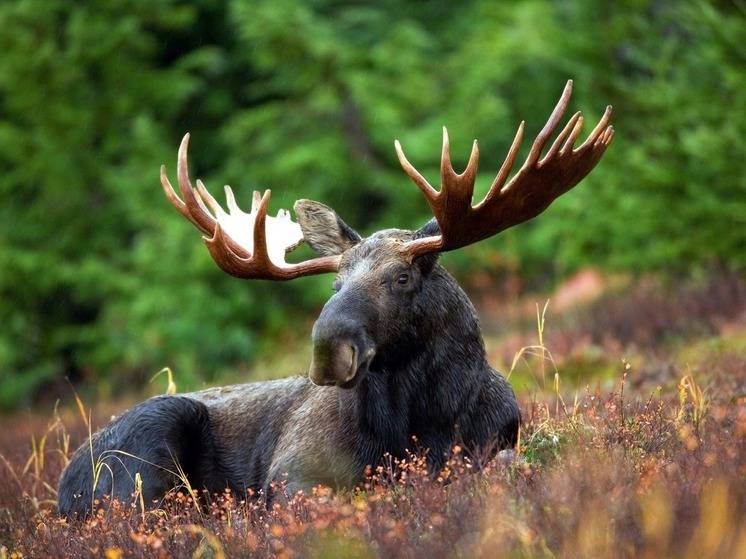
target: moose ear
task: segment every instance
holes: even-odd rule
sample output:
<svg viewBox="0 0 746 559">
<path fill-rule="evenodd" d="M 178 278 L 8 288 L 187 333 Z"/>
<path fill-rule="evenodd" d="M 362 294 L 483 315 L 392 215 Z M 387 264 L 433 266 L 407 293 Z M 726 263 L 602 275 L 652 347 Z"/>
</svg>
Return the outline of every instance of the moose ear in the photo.
<svg viewBox="0 0 746 559">
<path fill-rule="evenodd" d="M 361 240 L 360 235 L 350 227 L 337 215 L 335 211 L 323 204 L 311 200 L 303 199 L 295 202 L 294 210 L 305 240 L 311 248 L 321 256 L 336 255 L 342 253 L 356 244 Z"/>
<path fill-rule="evenodd" d="M 427 237 L 440 235 L 440 228 L 436 219 L 432 218 L 424 225 L 414 232 L 413 238 L 415 239 L 423 238 Z"/>
</svg>

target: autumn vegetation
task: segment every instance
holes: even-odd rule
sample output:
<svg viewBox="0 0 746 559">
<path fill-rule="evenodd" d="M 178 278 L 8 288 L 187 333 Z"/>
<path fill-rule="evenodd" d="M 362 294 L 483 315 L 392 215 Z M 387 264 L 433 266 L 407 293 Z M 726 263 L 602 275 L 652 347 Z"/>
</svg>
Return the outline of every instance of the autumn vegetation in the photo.
<svg viewBox="0 0 746 559">
<path fill-rule="evenodd" d="M 523 331 L 528 343 L 517 350 L 504 368 L 518 388 L 524 421 L 517 450 L 494 457 L 465 457 L 464 449 L 456 445 L 444 470 L 432 476 L 426 471 L 424 450 L 413 439 L 411 456 L 404 460 L 387 459 L 367 472 L 366 483 L 353 491 L 336 493 L 325 487 L 275 500 L 268 508 L 258 495 L 229 493 L 205 495 L 185 481 L 160 503 L 144 503 L 136 489 L 129 502 L 102 502 L 97 515 L 84 521 L 65 521 L 56 514 L 54 486 L 72 450 L 120 406 L 88 406 L 73 395 L 48 414 L 22 414 L 5 419 L 0 437 L 0 557 L 392 557 L 662 557 L 734 557 L 746 554 L 746 330 L 743 320 L 746 303 L 746 285 L 735 276 L 721 276 L 673 293 L 661 286 L 634 285 L 555 315 L 541 304 L 534 308 L 532 328 L 527 304 L 508 313 L 516 318 L 510 330 Z M 510 351 L 516 337 L 496 334 L 487 341 L 495 358 Z M 649 323 L 650 315 L 681 328 L 672 339 Z M 603 324 L 609 325 L 604 340 L 587 339 Z M 165 390 L 178 387 L 178 373 L 174 381 L 159 379 Z"/>
</svg>

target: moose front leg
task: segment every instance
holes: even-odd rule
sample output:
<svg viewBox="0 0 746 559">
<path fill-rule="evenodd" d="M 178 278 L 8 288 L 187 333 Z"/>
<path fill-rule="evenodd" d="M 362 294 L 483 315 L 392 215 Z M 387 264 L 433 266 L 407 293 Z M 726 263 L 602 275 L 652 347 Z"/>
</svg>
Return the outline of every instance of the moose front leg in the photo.
<svg viewBox="0 0 746 559">
<path fill-rule="evenodd" d="M 289 495 L 301 490 L 309 493 L 314 486 L 322 485 L 334 488 L 349 487 L 361 480 L 364 466 L 360 465 L 338 425 L 338 412 L 331 408 L 334 401 L 312 397 L 288 417 L 286 429 L 278 440 L 268 472 L 267 482 L 283 482 Z M 337 389 L 326 388 L 320 392 Z"/>
</svg>

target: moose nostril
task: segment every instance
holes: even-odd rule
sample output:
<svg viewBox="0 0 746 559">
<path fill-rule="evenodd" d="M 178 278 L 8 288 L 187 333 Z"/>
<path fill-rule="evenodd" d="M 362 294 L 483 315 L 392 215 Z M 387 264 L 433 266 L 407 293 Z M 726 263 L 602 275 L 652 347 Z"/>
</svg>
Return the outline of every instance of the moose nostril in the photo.
<svg viewBox="0 0 746 559">
<path fill-rule="evenodd" d="M 314 384 L 323 385 L 347 382 L 353 378 L 357 372 L 358 366 L 358 349 L 354 343 L 345 341 L 336 343 L 326 343 L 322 342 L 315 344 L 309 375 Z"/>
<path fill-rule="evenodd" d="M 357 370 L 357 347 L 353 344 L 343 343 L 338 345 L 333 355 L 330 367 L 333 376 L 337 381 L 345 382 L 353 378 Z"/>
<path fill-rule="evenodd" d="M 357 356 L 357 347 L 354 345 L 348 345 L 348 350 L 350 357 L 346 376 L 344 379 L 345 382 L 348 381 L 354 377 L 357 371 L 357 365 L 358 361 Z"/>
</svg>

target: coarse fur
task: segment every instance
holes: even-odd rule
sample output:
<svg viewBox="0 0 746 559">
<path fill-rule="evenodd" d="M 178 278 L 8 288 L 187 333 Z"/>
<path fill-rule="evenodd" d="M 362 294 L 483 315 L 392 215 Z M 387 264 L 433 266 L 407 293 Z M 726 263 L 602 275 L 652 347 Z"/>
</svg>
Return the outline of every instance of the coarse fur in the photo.
<svg viewBox="0 0 746 559">
<path fill-rule="evenodd" d="M 289 493 L 319 485 L 349 488 L 362 480 L 366 465 L 377 465 L 385 453 L 401 458 L 413 445 L 414 436 L 420 448 L 427 449 L 431 469 L 436 472 L 455 443 L 475 452 L 515 446 L 521 416 L 510 384 L 488 364 L 475 309 L 459 285 L 432 255 L 408 262 L 399 249 L 403 241 L 438 232 L 433 221 L 418 231 L 386 230 L 363 240 L 328 207 L 305 200 L 295 207 L 308 244 L 321 254 L 343 254 L 334 293 L 313 328 L 314 356 L 309 376 L 215 388 L 188 394 L 155 397 L 124 412 L 77 450 L 61 478 L 59 488 L 59 512 L 66 516 L 85 516 L 91 512 L 95 500 L 107 496 L 128 501 L 135 489 L 135 473 L 141 473 L 143 496 L 149 505 L 179 483 L 176 474 L 181 467 L 194 488 L 215 492 L 228 488 L 242 493 L 249 489 L 269 495 L 272 480 L 286 480 Z M 94 488 L 95 462 L 106 463 Z"/>
</svg>

